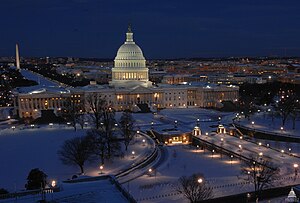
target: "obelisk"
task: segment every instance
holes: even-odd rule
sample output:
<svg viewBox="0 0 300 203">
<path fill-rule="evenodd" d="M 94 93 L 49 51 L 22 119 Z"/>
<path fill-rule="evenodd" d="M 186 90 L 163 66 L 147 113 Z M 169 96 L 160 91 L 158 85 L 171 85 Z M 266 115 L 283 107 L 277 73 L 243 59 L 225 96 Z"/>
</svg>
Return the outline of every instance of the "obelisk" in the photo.
<svg viewBox="0 0 300 203">
<path fill-rule="evenodd" d="M 16 44 L 16 69 L 19 70 L 20 70 L 20 62 L 19 51 L 18 44 Z"/>
</svg>

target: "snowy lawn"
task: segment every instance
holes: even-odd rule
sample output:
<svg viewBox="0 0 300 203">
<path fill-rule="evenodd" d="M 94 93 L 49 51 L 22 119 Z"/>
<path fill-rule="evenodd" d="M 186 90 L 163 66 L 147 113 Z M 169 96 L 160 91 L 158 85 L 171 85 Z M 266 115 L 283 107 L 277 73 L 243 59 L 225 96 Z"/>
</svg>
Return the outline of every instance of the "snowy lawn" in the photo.
<svg viewBox="0 0 300 203">
<path fill-rule="evenodd" d="M 286 122 L 284 127 L 282 124 L 281 117 L 274 115 L 272 119 L 272 115 L 267 113 L 256 113 L 250 117 L 250 119 L 243 118 L 239 120 L 236 121 L 238 124 L 243 125 L 249 128 L 252 128 L 256 130 L 266 131 L 271 133 L 275 133 L 283 135 L 292 136 L 300 136 L 300 121 L 299 119 L 295 121 L 295 129 L 293 129 L 293 120 L 289 117 Z M 283 127 L 282 131 L 281 127 Z M 254 122 L 254 124 L 251 123 Z"/>
<path fill-rule="evenodd" d="M 23 189 L 26 182 L 27 175 L 32 168 L 39 168 L 47 174 L 49 180 L 54 179 L 60 181 L 71 178 L 73 174 L 78 174 L 80 170 L 75 166 L 67 166 L 62 164 L 57 154 L 58 149 L 60 149 L 64 141 L 71 138 L 82 136 L 86 134 L 86 130 L 79 130 L 75 132 L 73 128 L 64 126 L 52 128 L 45 126 L 40 127 L 42 128 L 18 130 L 6 129 L 0 131 L 0 158 L 1 162 L 0 173 L 0 188 L 3 187 L 11 191 Z M 118 172 L 123 169 L 144 158 L 149 153 L 152 146 L 147 139 L 145 145 L 142 144 L 142 139 L 146 138 L 140 136 L 135 138 L 134 145 L 130 145 L 128 151 L 123 158 L 117 158 L 112 161 L 106 163 L 103 170 L 104 174 Z M 100 171 L 99 166 L 100 161 L 96 161 L 93 163 L 88 163 L 85 167 L 86 175 L 97 176 Z M 132 158 L 131 151 L 135 151 L 135 157 Z M 123 149 L 125 144 L 121 143 Z"/>
<path fill-rule="evenodd" d="M 236 160 L 231 161 L 228 157 L 223 156 L 222 160 L 219 155 L 213 155 L 209 152 L 204 152 L 193 147 L 187 145 L 183 146 L 172 146 L 166 147 L 167 151 L 167 157 L 166 161 L 153 171 L 151 176 L 148 174 L 142 176 L 123 185 L 137 199 L 143 201 L 150 197 L 168 195 L 176 192 L 176 187 L 178 179 L 182 176 L 189 176 L 195 173 L 202 173 L 209 182 L 213 185 L 220 185 L 237 182 L 239 180 L 237 176 L 240 175 L 240 162 Z M 180 195 L 175 195 L 162 198 L 155 199 L 155 202 L 175 201 L 180 202 L 187 201 Z"/>
</svg>

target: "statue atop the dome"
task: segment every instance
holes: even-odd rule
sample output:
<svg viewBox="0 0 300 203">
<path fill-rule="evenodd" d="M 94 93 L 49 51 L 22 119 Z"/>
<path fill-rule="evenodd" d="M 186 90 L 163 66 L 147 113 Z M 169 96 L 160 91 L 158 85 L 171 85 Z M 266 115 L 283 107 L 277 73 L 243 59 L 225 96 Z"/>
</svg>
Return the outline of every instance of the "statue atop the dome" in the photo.
<svg viewBox="0 0 300 203">
<path fill-rule="evenodd" d="M 132 33 L 131 24 L 130 22 L 128 25 L 128 29 L 127 33 Z"/>
</svg>

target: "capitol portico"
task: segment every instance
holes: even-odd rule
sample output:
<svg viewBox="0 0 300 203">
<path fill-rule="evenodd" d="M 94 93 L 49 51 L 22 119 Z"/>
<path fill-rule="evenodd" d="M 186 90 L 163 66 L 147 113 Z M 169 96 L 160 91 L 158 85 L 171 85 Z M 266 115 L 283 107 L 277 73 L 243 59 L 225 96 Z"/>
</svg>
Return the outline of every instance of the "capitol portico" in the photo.
<svg viewBox="0 0 300 203">
<path fill-rule="evenodd" d="M 230 86 L 199 83 L 193 83 L 172 85 L 168 84 L 159 84 L 153 85 L 149 78 L 148 69 L 146 66 L 146 60 L 140 47 L 134 42 L 131 27 L 129 27 L 126 35 L 126 39 L 125 43 L 121 45 L 117 52 L 112 70 L 112 81 L 109 82 L 109 85 L 90 85 L 82 87 L 70 88 L 63 88 L 43 87 L 39 86 L 27 88 L 19 88 L 15 89 L 15 107 L 20 117 L 29 117 L 36 118 L 41 115 L 41 110 L 53 110 L 54 114 L 64 107 L 66 99 L 71 97 L 74 102 L 81 103 L 86 101 L 85 99 L 91 94 L 96 94 L 101 98 L 105 99 L 107 103 L 117 110 L 129 109 L 133 111 L 138 111 L 141 105 L 146 106 L 152 110 L 164 108 L 186 108 L 209 107 L 220 107 L 222 101 L 237 101 L 239 88 L 235 86 Z M 37 91 L 42 89 L 44 91 Z"/>
</svg>

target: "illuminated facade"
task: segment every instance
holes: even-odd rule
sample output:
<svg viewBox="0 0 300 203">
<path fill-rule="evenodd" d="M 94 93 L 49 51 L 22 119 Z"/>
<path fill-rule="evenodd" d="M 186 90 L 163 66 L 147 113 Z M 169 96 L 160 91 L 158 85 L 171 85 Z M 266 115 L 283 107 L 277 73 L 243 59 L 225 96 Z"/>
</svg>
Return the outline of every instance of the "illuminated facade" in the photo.
<svg viewBox="0 0 300 203">
<path fill-rule="evenodd" d="M 96 94 L 107 101 L 107 103 L 117 110 L 130 109 L 137 112 L 139 104 L 146 104 L 152 111 L 163 108 L 186 108 L 209 107 L 220 107 L 222 101 L 237 101 L 239 88 L 234 86 L 216 85 L 209 85 L 201 83 L 195 83 L 179 85 L 159 84 L 154 86 L 149 80 L 148 69 L 146 66 L 146 61 L 140 48 L 133 40 L 133 34 L 129 26 L 126 36 L 126 41 L 119 49 L 114 61 L 115 65 L 112 69 L 112 81 L 107 85 L 89 85 L 84 87 L 70 88 L 66 88 L 36 87 L 32 87 L 28 90 L 20 88 L 15 90 L 15 107 L 20 117 L 31 117 L 36 118 L 40 116 L 40 110 L 53 110 L 56 114 L 65 104 L 66 98 L 71 98 L 75 102 L 82 103 L 87 96 L 91 94 Z"/>
</svg>

